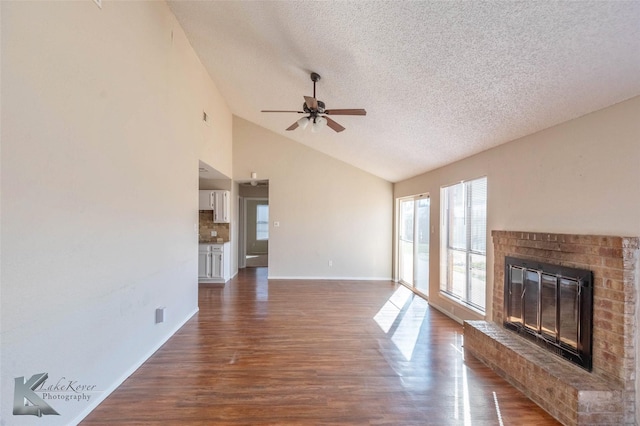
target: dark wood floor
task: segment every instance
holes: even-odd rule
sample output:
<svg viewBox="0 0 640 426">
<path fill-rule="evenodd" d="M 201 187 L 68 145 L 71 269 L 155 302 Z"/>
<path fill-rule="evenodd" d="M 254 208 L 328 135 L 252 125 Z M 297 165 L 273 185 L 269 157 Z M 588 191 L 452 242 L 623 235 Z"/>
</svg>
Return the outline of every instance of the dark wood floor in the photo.
<svg viewBox="0 0 640 426">
<path fill-rule="evenodd" d="M 554 425 L 558 424 L 545 412 L 475 359 L 462 359 L 462 326 L 427 305 L 425 301 L 392 282 L 310 281 L 267 281 L 265 268 L 245 269 L 223 288 L 201 286 L 199 300 L 200 312 L 84 420 L 83 425 L 149 424 L 202 425 L 530 425 Z"/>
</svg>

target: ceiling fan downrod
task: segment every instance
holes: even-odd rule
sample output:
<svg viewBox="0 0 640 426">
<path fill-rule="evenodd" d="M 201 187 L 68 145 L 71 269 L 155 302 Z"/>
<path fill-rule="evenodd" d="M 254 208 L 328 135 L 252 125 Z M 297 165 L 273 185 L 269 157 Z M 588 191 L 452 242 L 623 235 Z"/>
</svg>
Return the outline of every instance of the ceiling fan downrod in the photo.
<svg viewBox="0 0 640 426">
<path fill-rule="evenodd" d="M 313 97 L 317 99 L 316 94 L 316 82 L 320 80 L 321 78 L 321 77 L 318 73 L 312 72 L 310 75 L 310 77 L 313 82 Z"/>
</svg>

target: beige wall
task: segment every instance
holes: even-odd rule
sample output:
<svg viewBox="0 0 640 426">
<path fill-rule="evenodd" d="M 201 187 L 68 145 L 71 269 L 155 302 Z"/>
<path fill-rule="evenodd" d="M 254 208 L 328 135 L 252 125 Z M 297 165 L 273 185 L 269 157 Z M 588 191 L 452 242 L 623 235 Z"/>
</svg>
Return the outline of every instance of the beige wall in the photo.
<svg viewBox="0 0 640 426">
<path fill-rule="evenodd" d="M 240 185 L 240 197 L 268 198 L 269 194 L 269 188 L 265 186 L 250 186 Z"/>
<path fill-rule="evenodd" d="M 233 118 L 233 161 L 234 179 L 241 180 L 256 171 L 261 179 L 269 179 L 270 228 L 269 255 L 269 276 L 286 278 L 303 277 L 370 279 L 389 279 L 391 275 L 391 260 L 392 184 L 270 131 L 264 129 L 238 117 Z M 280 227 L 273 227 L 274 221 L 279 221 Z M 334 266 L 327 265 L 330 259 Z"/>
<path fill-rule="evenodd" d="M 172 14 L 164 2 L 103 2 L 102 10 L 91 1 L 77 2 L 0 2 L 2 39 L 1 280 L 1 424 L 33 424 L 34 419 L 50 425 L 76 423 L 197 310 L 197 279 L 198 159 L 231 176 L 231 113 L 190 46 Z M 97 387 L 89 402 L 50 402 L 61 415 L 42 418 L 12 415 L 14 378 L 47 372 L 51 382 L 63 377 Z M 156 307 L 166 306 L 166 322 L 154 325 Z M 214 118 L 210 127 L 201 122 L 203 108 Z"/>
<path fill-rule="evenodd" d="M 231 179 L 211 179 L 199 178 L 199 190 L 232 190 L 232 183 Z"/>
<path fill-rule="evenodd" d="M 394 189 L 395 197 L 426 192 L 431 194 L 431 220 L 434 225 L 430 257 L 430 302 L 444 310 L 464 319 L 475 317 L 471 313 L 454 305 L 439 295 L 439 262 L 440 186 L 481 176 L 488 176 L 488 289 L 487 300 L 491 301 L 493 276 L 492 272 L 493 258 L 490 231 L 494 229 L 548 232 L 640 236 L 640 119 L 640 96 L 627 101 L 506 144 L 420 176 L 396 184 Z"/>
</svg>

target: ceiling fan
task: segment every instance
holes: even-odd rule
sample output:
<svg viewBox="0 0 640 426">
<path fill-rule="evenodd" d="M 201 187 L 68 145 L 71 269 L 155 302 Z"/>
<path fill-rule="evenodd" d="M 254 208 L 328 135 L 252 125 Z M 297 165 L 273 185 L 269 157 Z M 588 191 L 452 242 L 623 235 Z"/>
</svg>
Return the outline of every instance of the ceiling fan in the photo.
<svg viewBox="0 0 640 426">
<path fill-rule="evenodd" d="M 327 115 L 366 115 L 365 109 L 325 109 L 325 103 L 316 99 L 316 83 L 322 78 L 318 73 L 312 72 L 309 76 L 313 82 L 313 97 L 304 96 L 305 101 L 302 111 L 274 110 L 263 110 L 260 112 L 280 112 L 304 114 L 308 114 L 295 122 L 285 130 L 290 131 L 299 127 L 306 128 L 312 122 L 312 131 L 316 133 L 322 126 L 326 125 L 338 133 L 346 129 L 344 127 L 329 117 Z"/>
</svg>

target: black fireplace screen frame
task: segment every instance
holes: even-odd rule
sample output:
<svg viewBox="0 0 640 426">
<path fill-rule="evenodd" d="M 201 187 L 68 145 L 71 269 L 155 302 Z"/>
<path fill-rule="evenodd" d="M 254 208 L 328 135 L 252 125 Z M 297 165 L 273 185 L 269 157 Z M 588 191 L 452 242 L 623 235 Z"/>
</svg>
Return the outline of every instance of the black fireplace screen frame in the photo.
<svg viewBox="0 0 640 426">
<path fill-rule="evenodd" d="M 504 307 L 504 327 L 513 331 L 535 342 L 539 345 L 589 371 L 592 370 L 593 275 L 591 271 L 521 259 L 507 256 L 505 260 Z M 549 325 L 549 313 L 543 318 L 543 299 L 545 292 L 542 287 L 545 280 L 548 286 L 555 279 L 555 323 L 551 332 Z M 575 342 L 562 338 L 560 329 L 563 315 L 575 315 L 577 312 L 575 336 Z M 568 304 L 559 300 L 562 292 L 562 283 L 574 284 L 577 290 L 571 293 L 575 305 L 570 313 L 561 312 L 563 306 Z M 517 277 L 522 274 L 521 291 L 518 287 Z M 516 282 L 512 290 L 512 276 L 516 276 Z M 532 319 L 527 317 L 527 311 L 529 317 L 534 316 L 535 323 L 531 323 Z M 548 325 L 543 329 L 543 324 L 546 319 Z M 530 294 L 527 294 L 527 288 L 531 288 Z M 537 275 L 537 295 L 535 280 Z M 549 295 L 548 288 L 545 293 Z"/>
</svg>

